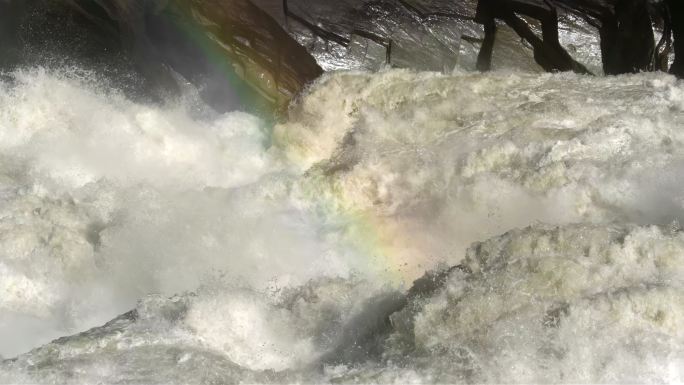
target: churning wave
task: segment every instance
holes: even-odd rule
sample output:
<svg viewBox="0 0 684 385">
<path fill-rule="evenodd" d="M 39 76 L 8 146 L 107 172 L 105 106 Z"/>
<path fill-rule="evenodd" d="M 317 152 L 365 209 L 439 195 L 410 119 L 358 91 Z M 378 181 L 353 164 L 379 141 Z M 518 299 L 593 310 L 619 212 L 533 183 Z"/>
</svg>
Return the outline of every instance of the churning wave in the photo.
<svg viewBox="0 0 684 385">
<path fill-rule="evenodd" d="M 195 95 L 165 106 L 135 103 L 82 71 L 33 69 L 13 72 L 0 87 L 0 351 L 7 359 L 0 364 L 0 383 L 131 383 L 332 382 L 354 383 L 499 382 L 684 382 L 684 233 L 679 226 L 684 217 L 684 84 L 663 73 L 597 78 L 570 74 L 456 73 L 449 75 L 392 70 L 376 73 L 327 73 L 292 107 L 289 120 L 273 126 L 247 113 L 212 114 L 204 110 Z"/>
</svg>

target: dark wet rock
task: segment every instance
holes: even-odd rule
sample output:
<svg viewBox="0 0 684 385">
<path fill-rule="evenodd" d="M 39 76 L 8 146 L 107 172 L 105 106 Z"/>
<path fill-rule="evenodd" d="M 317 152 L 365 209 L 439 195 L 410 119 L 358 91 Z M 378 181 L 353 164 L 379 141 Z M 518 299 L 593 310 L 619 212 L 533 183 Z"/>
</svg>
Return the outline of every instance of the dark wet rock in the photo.
<svg viewBox="0 0 684 385">
<path fill-rule="evenodd" d="M 179 92 L 179 75 L 197 87 L 203 99 L 219 111 L 238 109 L 259 112 L 283 111 L 293 97 L 323 72 L 312 57 L 271 17 L 248 0 L 221 1 L 93 0 L 9 0 L 0 2 L 0 46 L 3 50 L 2 68 L 10 70 L 18 65 L 58 66 L 76 64 L 92 70 L 134 95 L 161 99 Z"/>
</svg>

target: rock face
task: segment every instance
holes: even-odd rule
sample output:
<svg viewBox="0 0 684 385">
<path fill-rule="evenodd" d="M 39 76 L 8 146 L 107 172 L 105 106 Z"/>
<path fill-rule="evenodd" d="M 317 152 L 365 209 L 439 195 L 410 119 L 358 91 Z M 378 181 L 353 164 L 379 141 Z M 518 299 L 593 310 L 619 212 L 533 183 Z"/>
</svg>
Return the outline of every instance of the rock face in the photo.
<svg viewBox="0 0 684 385">
<path fill-rule="evenodd" d="M 242 109 L 270 112 L 282 110 L 303 87 L 322 73 L 314 58 L 300 45 L 270 16 L 248 0 L 219 1 L 179 0 L 166 1 L 98 0 L 63 0 L 58 2 L 41 0 L 8 0 L 0 3 L 1 13 L 0 47 L 9 53 L 0 64 L 10 66 L 28 53 L 19 51 L 43 51 L 43 41 L 55 40 L 52 45 L 62 45 L 68 57 L 79 56 L 91 59 L 101 54 L 103 61 L 112 62 L 111 56 L 124 56 L 141 76 L 162 94 L 178 91 L 177 73 L 196 86 L 204 100 L 220 111 Z M 73 44 L 45 35 L 66 35 L 68 40 L 88 40 L 93 42 Z M 74 52 L 73 46 L 91 46 L 84 52 Z M 35 33 L 36 29 L 48 31 Z"/>
<path fill-rule="evenodd" d="M 3 53 L 0 56 L 0 66 L 5 66 L 15 60 L 17 52 L 16 51 L 15 42 L 17 41 L 16 34 L 17 29 L 15 25 L 17 21 L 16 17 L 11 17 L 17 13 L 15 10 L 20 4 L 19 2 L 12 2 L 0 1 L 0 51 Z"/>
<path fill-rule="evenodd" d="M 319 76 L 323 72 L 306 50 L 295 41 L 266 13 L 247 0 L 220 1 L 216 0 L 151 1 L 142 10 L 139 2 L 123 1 L 114 2 L 114 19 L 118 21 L 122 32 L 128 32 L 130 36 L 123 35 L 135 56 L 143 63 L 164 63 L 195 84 L 199 84 L 205 92 L 205 99 L 215 106 L 227 100 L 238 104 L 266 104 L 277 109 L 283 108 L 306 84 Z M 132 2 L 136 8 L 131 10 Z"/>
</svg>

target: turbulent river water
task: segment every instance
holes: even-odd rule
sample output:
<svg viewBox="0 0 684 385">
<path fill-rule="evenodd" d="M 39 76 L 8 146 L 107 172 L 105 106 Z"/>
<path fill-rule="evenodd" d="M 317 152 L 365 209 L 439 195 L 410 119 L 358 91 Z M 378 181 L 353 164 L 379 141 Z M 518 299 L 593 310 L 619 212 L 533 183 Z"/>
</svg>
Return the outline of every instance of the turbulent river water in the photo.
<svg viewBox="0 0 684 385">
<path fill-rule="evenodd" d="M 0 85 L 0 350 L 0 383 L 303 383 L 666 382 L 684 382 L 684 197 L 684 83 L 662 73 L 603 78 L 565 74 L 524 74 L 511 72 L 439 74 L 392 70 L 370 73 L 341 72 L 324 75 L 292 108 L 288 121 L 273 126 L 248 113 L 211 114 L 191 91 L 183 100 L 160 107 L 132 101 L 84 70 L 31 68 L 5 75 Z M 422 288 L 404 296 L 416 278 L 460 264 Z"/>
</svg>

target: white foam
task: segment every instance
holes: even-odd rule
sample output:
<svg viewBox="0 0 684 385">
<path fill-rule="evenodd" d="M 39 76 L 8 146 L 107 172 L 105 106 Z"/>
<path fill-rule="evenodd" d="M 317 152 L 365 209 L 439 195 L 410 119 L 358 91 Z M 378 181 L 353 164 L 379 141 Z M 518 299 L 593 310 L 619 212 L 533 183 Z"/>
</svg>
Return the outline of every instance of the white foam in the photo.
<svg viewBox="0 0 684 385">
<path fill-rule="evenodd" d="M 183 106 L 154 107 L 133 103 L 111 91 L 65 75 L 36 71 L 16 73 L 17 84 L 0 88 L 0 290 L 0 339 L 0 355 L 11 356 L 54 337 L 82 330 L 132 308 L 136 300 L 155 292 L 159 295 L 137 307 L 142 320 L 110 333 L 111 327 L 45 347 L 16 361 L 0 378 L 12 382 L 59 381 L 71 375 L 75 382 L 112 382 L 149 374 L 149 362 L 156 361 L 157 381 L 188 382 L 210 373 L 217 382 L 245 381 L 262 382 L 350 381 L 365 382 L 560 382 L 681 381 L 681 322 L 681 238 L 677 222 L 684 222 L 684 132 L 683 84 L 666 75 L 650 74 L 605 78 L 505 73 L 443 75 L 392 70 L 377 74 L 341 73 L 324 76 L 294 108 L 288 121 L 275 127 L 273 138 L 260 120 L 240 112 L 198 120 Z M 472 243 L 489 239 L 489 254 L 473 248 L 467 261 L 476 272 L 481 264 L 492 264 L 491 274 L 468 279 L 454 272 L 445 288 L 393 318 L 394 336 L 376 341 L 380 356 L 369 355 L 368 362 L 337 362 L 328 358 L 352 335 L 362 335 L 373 316 L 373 297 L 399 281 L 407 283 L 435 265 L 461 263 Z M 558 327 L 543 326 L 546 315 L 558 304 L 560 311 Z M 181 311 L 162 298 L 188 290 L 198 294 L 180 296 Z M 44 364 L 28 381 L 24 376 L 36 362 Z M 562 226 L 555 231 L 540 222 Z"/>
<path fill-rule="evenodd" d="M 438 261 L 458 262 L 471 242 L 538 221 L 554 223 L 629 221 L 644 223 L 667 223 L 682 218 L 680 173 L 684 135 L 679 128 L 684 122 L 681 106 L 681 83 L 669 76 L 651 74 L 605 78 L 570 75 L 532 75 L 506 73 L 442 75 L 404 71 L 391 71 L 377 74 L 347 73 L 325 77 L 304 99 L 289 122 L 275 128 L 276 141 L 293 162 L 305 168 L 322 163 L 310 173 L 322 176 L 304 188 L 315 196 L 343 194 L 338 211 L 371 210 L 396 238 L 414 238 L 411 249 L 399 244 L 396 259 L 405 260 L 416 274 Z M 653 186 L 675 195 L 654 197 Z"/>
<path fill-rule="evenodd" d="M 218 275 L 262 288 L 273 282 L 301 282 L 321 274 L 348 274 L 350 265 L 329 252 L 328 260 L 320 258 L 326 247 L 315 232 L 316 220 L 289 203 L 288 189 L 296 175 L 284 170 L 278 155 L 268 149 L 268 128 L 256 117 L 238 112 L 205 119 L 194 118 L 184 106 L 157 107 L 133 103 L 106 87 L 79 77 L 79 72 L 54 73 L 39 69 L 14 73 L 15 84 L 0 87 L 0 244 L 0 270 L 2 274 L 0 304 L 0 339 L 13 342 L 0 344 L 0 354 L 11 356 L 54 338 L 97 325 L 133 306 L 136 300 L 150 293 L 172 294 L 197 288 L 204 279 Z M 19 328 L 28 329 L 22 338 L 13 338 Z"/>
<path fill-rule="evenodd" d="M 678 230 L 672 233 L 655 227 L 633 228 L 576 225 L 559 228 L 537 227 L 514 231 L 472 247 L 465 264 L 474 274 L 466 279 L 463 273 L 453 274 L 443 291 L 419 304 L 417 312 L 394 315 L 395 323 L 408 325 L 394 337 L 396 342 L 408 338 L 417 351 L 433 352 L 432 359 L 445 362 L 425 371 L 443 379 L 470 375 L 473 382 L 493 383 L 506 382 L 543 383 L 558 382 L 571 383 L 680 382 L 684 375 L 684 334 L 679 326 L 684 320 L 684 280 L 684 234 Z M 450 370 L 443 370 L 447 361 L 458 362 Z"/>
<path fill-rule="evenodd" d="M 204 343 L 214 349 L 223 351 L 232 362 L 252 370 L 281 370 L 293 368 L 314 361 L 313 335 L 297 335 L 298 325 L 291 313 L 266 302 L 265 297 L 243 290 L 224 293 L 219 297 L 202 298 L 194 304 L 185 320 Z"/>
</svg>

